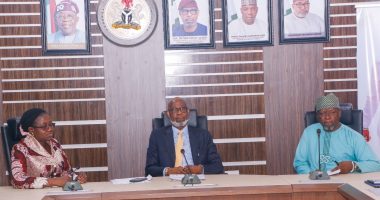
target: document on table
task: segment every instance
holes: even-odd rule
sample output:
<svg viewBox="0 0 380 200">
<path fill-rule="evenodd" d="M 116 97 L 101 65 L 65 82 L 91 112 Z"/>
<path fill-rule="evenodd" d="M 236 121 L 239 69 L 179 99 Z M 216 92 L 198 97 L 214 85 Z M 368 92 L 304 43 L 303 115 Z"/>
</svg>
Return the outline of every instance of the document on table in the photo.
<svg viewBox="0 0 380 200">
<path fill-rule="evenodd" d="M 134 177 L 130 178 L 116 179 L 112 179 L 110 182 L 113 184 L 126 184 L 141 183 L 146 183 L 151 181 L 152 180 L 152 176 L 148 175 L 147 177 Z M 133 180 L 131 183 L 131 180 L 135 179 L 139 179 L 141 178 L 146 178 L 146 180 L 137 182 L 133 182 Z"/>
</svg>

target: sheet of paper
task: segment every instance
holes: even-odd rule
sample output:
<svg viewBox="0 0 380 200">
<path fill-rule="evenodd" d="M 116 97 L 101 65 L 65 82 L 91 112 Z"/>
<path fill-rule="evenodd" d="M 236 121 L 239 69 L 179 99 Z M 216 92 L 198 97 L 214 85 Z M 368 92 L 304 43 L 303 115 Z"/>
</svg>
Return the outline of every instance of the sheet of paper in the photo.
<svg viewBox="0 0 380 200">
<path fill-rule="evenodd" d="M 168 176 L 170 177 L 169 178 L 172 180 L 177 180 L 181 181 L 182 179 L 185 175 L 183 174 L 172 174 Z M 205 180 L 205 175 L 203 174 L 199 174 L 197 175 L 200 180 Z"/>
<path fill-rule="evenodd" d="M 339 169 L 338 169 L 334 171 L 329 171 L 331 170 L 327 171 L 328 176 L 329 175 L 330 176 L 338 174 L 340 174 L 341 170 Z"/>
</svg>

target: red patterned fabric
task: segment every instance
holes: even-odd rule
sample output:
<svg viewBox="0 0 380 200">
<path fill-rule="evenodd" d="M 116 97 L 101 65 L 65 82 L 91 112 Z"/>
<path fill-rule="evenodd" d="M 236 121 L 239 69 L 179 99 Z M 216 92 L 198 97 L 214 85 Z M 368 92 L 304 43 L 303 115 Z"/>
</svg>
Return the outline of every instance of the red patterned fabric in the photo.
<svg viewBox="0 0 380 200">
<path fill-rule="evenodd" d="M 47 178 L 59 177 L 63 175 L 68 173 L 71 168 L 68 159 L 61 146 L 55 138 L 50 140 L 51 151 L 50 155 L 35 138 L 29 134 L 17 144 L 13 147 L 11 155 L 12 164 L 11 165 L 12 177 L 11 184 L 16 188 L 43 188 L 47 183 Z"/>
</svg>

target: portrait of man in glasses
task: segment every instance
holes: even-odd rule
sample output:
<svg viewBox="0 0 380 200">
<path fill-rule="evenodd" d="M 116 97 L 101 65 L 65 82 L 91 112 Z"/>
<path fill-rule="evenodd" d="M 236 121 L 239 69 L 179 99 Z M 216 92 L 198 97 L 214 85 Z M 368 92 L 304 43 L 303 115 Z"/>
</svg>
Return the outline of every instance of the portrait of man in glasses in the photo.
<svg viewBox="0 0 380 200">
<path fill-rule="evenodd" d="M 199 13 L 200 11 L 197 2 L 194 0 L 181 0 L 178 7 L 178 12 L 182 23 L 179 22 L 179 20 L 175 21 L 175 22 L 172 26 L 172 36 L 207 36 L 208 32 L 207 30 L 207 26 L 204 25 L 198 22 Z"/>
<path fill-rule="evenodd" d="M 312 4 L 309 0 L 289 0 L 291 5 L 291 12 L 286 12 L 284 19 L 284 28 L 285 38 L 312 37 L 321 37 L 325 36 L 325 23 L 321 16 L 324 16 L 323 11 L 318 15 L 310 12 L 311 6 L 317 6 L 316 3 Z"/>
</svg>

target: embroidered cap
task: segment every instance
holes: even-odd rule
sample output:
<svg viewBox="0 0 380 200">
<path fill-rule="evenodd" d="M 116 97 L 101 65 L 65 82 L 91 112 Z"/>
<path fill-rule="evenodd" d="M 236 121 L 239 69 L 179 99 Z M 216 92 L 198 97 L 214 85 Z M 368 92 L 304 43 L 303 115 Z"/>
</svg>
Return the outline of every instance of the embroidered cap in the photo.
<svg viewBox="0 0 380 200">
<path fill-rule="evenodd" d="M 337 96 L 336 96 L 332 93 L 329 94 L 325 96 L 321 96 L 323 97 L 318 98 L 316 103 L 315 108 L 316 111 L 320 111 L 321 109 L 332 108 L 340 108 L 339 105 L 339 100 Z"/>
<path fill-rule="evenodd" d="M 257 4 L 257 1 L 255 0 L 241 0 L 241 5 L 248 5 Z"/>
<path fill-rule="evenodd" d="M 180 4 L 179 2 L 178 10 L 181 10 L 185 8 L 194 8 L 198 9 L 198 6 L 196 1 L 194 0 L 181 0 Z"/>
<path fill-rule="evenodd" d="M 60 2 L 56 7 L 56 13 L 63 11 L 71 11 L 77 14 L 79 13 L 79 9 L 76 3 L 70 0 L 64 0 Z"/>
</svg>

